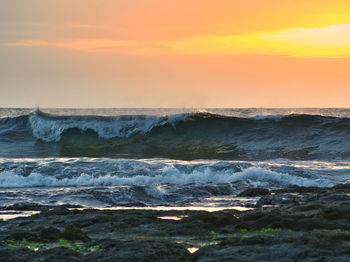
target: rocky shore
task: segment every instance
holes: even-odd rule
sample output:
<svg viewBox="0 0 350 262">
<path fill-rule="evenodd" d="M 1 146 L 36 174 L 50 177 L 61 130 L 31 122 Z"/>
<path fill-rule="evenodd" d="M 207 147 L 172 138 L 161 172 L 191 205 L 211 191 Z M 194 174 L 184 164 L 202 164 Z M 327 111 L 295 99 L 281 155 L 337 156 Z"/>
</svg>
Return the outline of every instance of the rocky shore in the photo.
<svg viewBox="0 0 350 262">
<path fill-rule="evenodd" d="M 331 188 L 321 188 L 293 187 L 272 191 L 265 189 L 250 189 L 240 193 L 240 196 L 256 198 L 256 203 L 250 211 L 225 210 L 213 212 L 182 210 L 165 211 L 153 210 L 110 210 L 82 209 L 76 206 L 44 206 L 33 204 L 18 204 L 0 208 L 1 214 L 14 214 L 30 211 L 37 211 L 35 215 L 0 221 L 0 261 L 153 261 L 293 261 L 350 261 L 350 185 L 338 185 Z"/>
</svg>

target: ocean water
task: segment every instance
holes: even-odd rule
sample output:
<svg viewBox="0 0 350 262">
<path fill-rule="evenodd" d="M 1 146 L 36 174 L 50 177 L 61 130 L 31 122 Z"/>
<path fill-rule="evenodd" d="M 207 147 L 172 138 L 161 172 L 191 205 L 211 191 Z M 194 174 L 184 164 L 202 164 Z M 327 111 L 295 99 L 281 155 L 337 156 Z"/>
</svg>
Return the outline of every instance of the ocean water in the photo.
<svg viewBox="0 0 350 262">
<path fill-rule="evenodd" d="M 51 205 L 71 204 L 89 207 L 141 207 L 145 206 L 192 207 L 228 207 L 251 204 L 254 199 L 240 199 L 235 196 L 240 192 L 250 187 L 282 188 L 294 185 L 303 186 L 328 187 L 350 182 L 350 109 L 135 109 L 14 109 L 0 108 L 0 207 L 20 203 L 33 203 Z"/>
</svg>

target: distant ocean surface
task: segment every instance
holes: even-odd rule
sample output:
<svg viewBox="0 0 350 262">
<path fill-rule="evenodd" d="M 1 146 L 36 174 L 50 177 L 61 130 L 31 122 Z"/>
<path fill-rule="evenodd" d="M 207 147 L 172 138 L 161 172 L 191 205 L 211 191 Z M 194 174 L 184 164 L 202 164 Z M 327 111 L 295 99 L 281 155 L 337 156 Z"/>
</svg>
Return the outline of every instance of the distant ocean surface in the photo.
<svg viewBox="0 0 350 262">
<path fill-rule="evenodd" d="M 59 109 L 26 109 L 0 108 L 0 206 L 18 203 L 33 203 L 53 205 L 74 204 L 90 207 L 137 206 L 178 206 L 227 207 L 239 204 L 235 195 L 245 189 L 253 187 L 281 188 L 293 185 L 327 187 L 350 182 L 350 109 L 262 109 L 258 108 L 242 109 Z"/>
</svg>

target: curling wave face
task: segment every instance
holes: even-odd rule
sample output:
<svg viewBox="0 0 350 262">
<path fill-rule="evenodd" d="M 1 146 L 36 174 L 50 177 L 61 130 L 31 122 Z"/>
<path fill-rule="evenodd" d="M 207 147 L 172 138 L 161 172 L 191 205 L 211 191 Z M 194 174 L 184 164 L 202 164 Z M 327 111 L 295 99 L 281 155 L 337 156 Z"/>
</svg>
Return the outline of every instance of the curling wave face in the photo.
<svg viewBox="0 0 350 262">
<path fill-rule="evenodd" d="M 29 116 L 29 119 L 33 134 L 37 138 L 47 142 L 60 141 L 61 139 L 61 135 L 70 129 L 78 129 L 83 132 L 89 130 L 93 130 L 100 138 L 107 139 L 118 137 L 122 137 L 127 138 L 134 134 L 140 133 L 144 134 L 152 130 L 154 127 L 169 124 L 174 124 L 176 121 L 185 120 L 188 114 L 175 115 L 167 117 L 138 115 L 134 116 L 127 116 L 129 115 L 112 117 L 102 116 L 58 116 L 52 115 L 36 110 L 33 114 Z"/>
<path fill-rule="evenodd" d="M 0 156 L 5 157 L 97 157 L 151 158 L 155 157 L 187 160 L 198 159 L 255 160 L 264 160 L 280 158 L 295 160 L 301 160 L 350 159 L 350 118 L 318 115 L 298 114 L 246 117 L 227 116 L 209 113 L 186 113 L 163 116 L 157 115 L 130 115 L 108 116 L 80 115 L 59 115 L 46 113 L 38 110 L 21 116 L 0 118 Z"/>
</svg>

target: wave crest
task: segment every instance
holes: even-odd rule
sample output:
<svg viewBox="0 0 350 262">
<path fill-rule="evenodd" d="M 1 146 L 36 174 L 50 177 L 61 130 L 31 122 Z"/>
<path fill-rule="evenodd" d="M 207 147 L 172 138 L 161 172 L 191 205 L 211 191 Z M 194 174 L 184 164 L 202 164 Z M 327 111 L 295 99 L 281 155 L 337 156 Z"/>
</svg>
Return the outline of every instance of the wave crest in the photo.
<svg viewBox="0 0 350 262">
<path fill-rule="evenodd" d="M 112 117 L 100 116 L 59 116 L 51 115 L 37 110 L 29 117 L 33 135 L 37 138 L 47 142 L 60 141 L 62 134 L 67 130 L 76 128 L 82 131 L 86 131 L 90 129 L 96 132 L 100 138 L 108 139 L 116 137 L 128 137 L 136 133 L 146 133 L 153 129 L 156 126 L 161 126 L 169 123 L 172 124 L 176 121 L 185 119 L 189 114 L 174 115 L 169 117 L 139 115 L 133 116 L 127 116 L 129 115 Z"/>
<path fill-rule="evenodd" d="M 48 114 L 37 110 L 31 114 L 13 118 L 0 119 L 0 142 L 10 142 L 14 145 L 31 140 L 33 146 L 28 143 L 22 146 L 39 153 L 38 157 L 42 157 L 42 152 L 52 152 L 53 156 L 73 157 L 77 156 L 100 157 L 168 158 L 188 160 L 195 159 L 259 160 L 282 158 L 297 160 L 332 159 L 350 159 L 350 118 L 342 118 L 300 114 L 265 116 L 258 116 L 251 118 L 244 118 L 220 115 L 203 112 L 163 116 L 133 115 L 108 116 L 78 115 L 58 115 Z M 13 156 L 13 151 L 0 147 L 0 155 Z"/>
<path fill-rule="evenodd" d="M 302 177 L 293 176 L 285 173 L 280 173 L 273 171 L 255 167 L 251 167 L 239 172 L 233 172 L 233 170 L 225 171 L 215 171 L 210 168 L 207 168 L 201 171 L 195 170 L 189 173 L 184 172 L 171 168 L 166 168 L 159 174 L 153 176 L 145 175 L 138 175 L 131 177 L 119 176 L 107 174 L 100 176 L 95 176 L 84 173 L 74 177 L 59 178 L 54 176 L 34 172 L 27 176 L 20 175 L 13 171 L 6 171 L 0 172 L 0 188 L 17 187 L 49 187 L 82 186 L 124 186 L 147 185 L 174 184 L 201 183 L 212 183 L 217 184 L 244 181 L 250 185 L 256 187 L 260 186 L 267 187 L 275 186 L 276 187 L 283 187 L 291 185 L 306 186 L 331 187 L 335 183 L 321 179 L 310 179 Z"/>
</svg>

